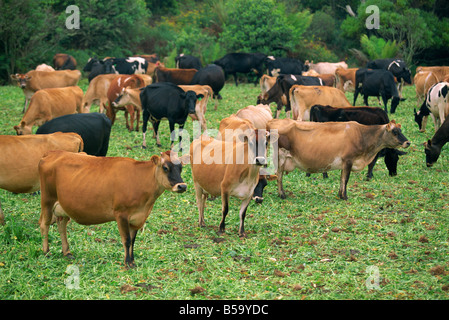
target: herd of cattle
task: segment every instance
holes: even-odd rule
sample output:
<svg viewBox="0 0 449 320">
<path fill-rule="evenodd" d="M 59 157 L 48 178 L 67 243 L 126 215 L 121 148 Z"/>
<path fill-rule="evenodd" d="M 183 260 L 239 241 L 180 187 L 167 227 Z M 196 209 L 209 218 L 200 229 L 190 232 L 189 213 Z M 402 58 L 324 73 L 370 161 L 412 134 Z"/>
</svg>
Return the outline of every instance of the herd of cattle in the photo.
<svg viewBox="0 0 449 320">
<path fill-rule="evenodd" d="M 351 171 L 358 172 L 368 166 L 367 179 L 371 179 L 374 166 L 379 156 L 383 156 L 390 175 L 396 175 L 399 156 L 405 153 L 397 148 L 406 148 L 411 144 L 401 131 L 401 125 L 389 120 L 387 104 L 391 98 L 390 113 L 394 113 L 402 98 L 403 83 L 415 84 L 418 110 L 414 114 L 420 130 L 425 130 L 427 117 L 431 115 L 435 124 L 435 136 L 425 144 L 426 162 L 429 167 L 437 160 L 443 146 L 449 139 L 449 122 L 445 120 L 449 110 L 449 67 L 419 67 L 412 82 L 411 72 L 400 59 L 383 59 L 371 61 L 363 68 L 348 68 L 346 63 L 311 62 L 252 53 L 231 53 L 204 67 L 198 58 L 182 54 L 176 57 L 176 68 L 166 68 L 156 55 L 145 55 L 123 58 L 90 58 L 82 71 L 88 72 L 89 89 L 85 92 L 77 85 L 82 75 L 74 58 L 66 54 L 55 54 L 52 67 L 44 64 L 24 74 L 11 75 L 23 91 L 25 98 L 22 120 L 14 128 L 17 134 L 0 136 L 0 151 L 24 155 L 18 160 L 3 156 L 0 168 L 0 188 L 16 193 L 29 193 L 41 190 L 41 215 L 39 220 L 45 253 L 49 251 L 48 234 L 50 224 L 56 221 L 62 241 L 63 255 L 70 256 L 66 232 L 67 223 L 71 218 L 82 225 L 98 224 L 110 221 L 117 221 L 125 253 L 125 266 L 134 266 L 133 244 L 138 230 L 142 228 L 157 198 L 166 190 L 181 193 L 188 188 L 181 176 L 182 165 L 190 163 L 196 196 L 200 226 L 204 226 L 204 212 L 207 196 L 222 196 L 222 219 L 218 232 L 224 232 L 230 197 L 241 199 L 239 236 L 245 236 L 244 223 L 247 208 L 252 198 L 260 204 L 263 200 L 263 190 L 269 180 L 277 180 L 279 197 L 287 197 L 282 182 L 283 174 L 297 168 L 308 173 L 322 173 L 325 178 L 329 170 L 341 170 L 339 197 L 347 200 L 347 185 Z M 177 123 L 181 133 L 188 117 L 199 122 L 204 133 L 190 144 L 190 152 L 180 157 L 169 151 L 151 157 L 148 162 L 119 157 L 107 157 L 110 133 L 118 110 L 124 111 L 128 130 L 139 130 L 140 116 L 142 112 L 142 147 L 146 147 L 146 133 L 148 121 L 152 123 L 156 143 L 160 147 L 159 122 L 167 118 L 172 134 Z M 206 109 L 209 98 L 215 99 L 215 111 L 228 75 L 233 75 L 236 87 L 241 74 L 255 77 L 255 85 L 260 84 L 261 94 L 253 99 L 257 105 L 250 105 L 221 120 L 216 138 L 207 135 Z M 267 149 L 276 144 L 276 175 L 269 175 L 263 168 L 268 164 Z M 368 106 L 368 96 L 381 98 L 385 109 Z M 358 94 L 363 96 L 365 106 L 355 107 Z M 346 97 L 346 91 L 354 92 L 353 106 Z M 208 153 L 218 161 L 209 162 L 201 156 Z M 98 104 L 101 112 L 89 112 L 92 104 Z M 271 103 L 277 104 L 274 117 L 270 108 Z M 170 134 L 171 146 L 174 146 L 176 135 Z M 4 223 L 3 211 L 0 206 L 0 223 Z M 225 138 L 230 129 L 233 133 L 231 139 Z M 286 119 L 279 119 L 284 107 Z M 38 126 L 36 134 L 32 134 L 33 126 Z M 124 183 L 131 178 L 134 184 Z M 238 162 L 238 155 L 246 160 Z"/>
</svg>

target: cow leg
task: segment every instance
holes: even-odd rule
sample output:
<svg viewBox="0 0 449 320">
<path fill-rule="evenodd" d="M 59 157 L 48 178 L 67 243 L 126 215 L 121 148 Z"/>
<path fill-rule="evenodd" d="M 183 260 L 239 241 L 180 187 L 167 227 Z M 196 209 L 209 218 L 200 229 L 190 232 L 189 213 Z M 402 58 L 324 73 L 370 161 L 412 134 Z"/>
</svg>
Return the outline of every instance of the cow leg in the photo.
<svg viewBox="0 0 449 320">
<path fill-rule="evenodd" d="M 156 143 L 158 147 L 161 147 L 161 143 L 160 143 L 158 130 L 160 122 L 161 121 L 153 121 L 155 122 L 151 122 L 153 123 L 154 133 L 156 137 Z"/>
<path fill-rule="evenodd" d="M 219 234 L 224 234 L 225 232 L 225 221 L 229 208 L 229 195 L 227 192 L 223 192 L 223 190 L 221 195 L 222 199 L 222 219 L 219 226 Z"/>
<path fill-rule="evenodd" d="M 1 202 L 0 204 L 0 225 L 4 225 L 5 224 L 5 220 L 3 219 L 5 219 L 3 211 L 1 206 Z"/>
<path fill-rule="evenodd" d="M 348 161 L 349 162 L 345 162 L 343 168 L 341 172 L 340 186 L 339 193 L 339 198 L 345 200 L 347 200 L 347 185 L 349 178 L 352 166 L 352 162 Z"/>
<path fill-rule="evenodd" d="M 200 185 L 195 183 L 194 187 L 195 187 L 196 200 L 199 213 L 199 226 L 201 227 L 205 227 L 206 225 L 204 219 L 204 213 L 205 205 L 207 198 L 207 194 L 203 194 L 203 190 L 200 186 Z"/>
<path fill-rule="evenodd" d="M 138 132 L 139 130 L 140 115 L 140 111 L 137 107 L 135 111 L 136 115 L 136 119 L 135 117 L 136 122 L 135 131 Z"/>
<path fill-rule="evenodd" d="M 120 234 L 122 243 L 124 249 L 125 257 L 124 262 L 126 267 L 130 267 L 131 268 L 135 267 L 134 260 L 133 262 L 131 251 L 132 253 L 132 248 L 133 240 L 132 233 L 130 229 L 129 222 L 128 218 L 125 212 L 123 213 L 116 213 L 116 219 Z M 135 239 L 135 232 L 134 237 Z"/>
<path fill-rule="evenodd" d="M 247 208 L 250 202 L 252 197 L 251 196 L 246 199 L 242 201 L 240 208 L 239 215 L 240 219 L 239 236 L 242 237 L 246 237 L 246 234 L 244 230 L 244 222 L 246 215 Z"/>
<path fill-rule="evenodd" d="M 235 85 L 238 86 L 238 80 L 237 73 L 232 73 L 234 77 Z"/>
<path fill-rule="evenodd" d="M 368 166 L 368 171 L 366 177 L 367 182 L 373 178 L 373 169 L 376 163 L 379 156 L 379 153 L 377 153 L 373 160 Z"/>
<path fill-rule="evenodd" d="M 125 109 L 126 122 L 126 126 L 129 132 L 133 131 L 134 125 L 135 113 L 134 106 L 132 105 L 127 105 Z M 129 118 L 130 123 L 128 125 L 128 114 L 130 119 Z"/>
<path fill-rule="evenodd" d="M 144 110 L 143 113 L 143 120 L 142 129 L 143 135 L 142 148 L 146 148 L 146 135 L 147 127 L 150 115 L 150 114 L 148 111 Z M 153 126 L 154 128 L 154 125 Z"/>
<path fill-rule="evenodd" d="M 53 207 L 57 199 L 53 198 L 49 198 L 46 194 L 44 190 L 41 190 L 41 214 L 39 219 L 39 223 L 43 242 L 43 251 L 46 255 L 49 251 L 49 245 L 48 236 L 49 228 L 51 224 L 53 216 Z"/>
<path fill-rule="evenodd" d="M 361 89 L 359 87 L 357 82 L 355 86 L 354 98 L 353 102 L 353 106 L 355 106 L 357 98 Z"/>
<path fill-rule="evenodd" d="M 62 245 L 62 251 L 63 255 L 69 258 L 74 258 L 69 250 L 69 247 L 67 237 L 67 224 L 69 220 L 69 217 L 65 216 L 67 217 L 57 217 L 57 222 L 58 230 L 60 234 Z"/>
<path fill-rule="evenodd" d="M 286 199 L 286 195 L 283 186 L 283 180 L 282 182 L 283 176 L 283 168 L 279 168 L 276 173 L 277 177 L 278 193 L 278 194 L 281 199 Z"/>
</svg>

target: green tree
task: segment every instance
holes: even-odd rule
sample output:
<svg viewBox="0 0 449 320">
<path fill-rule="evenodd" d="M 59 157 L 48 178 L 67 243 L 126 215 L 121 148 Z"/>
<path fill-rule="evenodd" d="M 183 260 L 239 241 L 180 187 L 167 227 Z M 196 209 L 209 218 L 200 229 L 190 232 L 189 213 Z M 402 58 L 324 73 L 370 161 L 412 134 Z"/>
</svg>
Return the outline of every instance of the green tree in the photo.
<svg viewBox="0 0 449 320">
<path fill-rule="evenodd" d="M 272 54 L 281 48 L 284 50 L 293 50 L 296 44 L 301 41 L 303 34 L 311 22 L 312 15 L 307 11 L 303 11 L 287 13 L 283 4 L 277 4 L 272 0 L 232 0 L 227 3 L 228 9 L 228 17 L 219 41 L 230 51 L 253 52 L 259 52 Z"/>
</svg>

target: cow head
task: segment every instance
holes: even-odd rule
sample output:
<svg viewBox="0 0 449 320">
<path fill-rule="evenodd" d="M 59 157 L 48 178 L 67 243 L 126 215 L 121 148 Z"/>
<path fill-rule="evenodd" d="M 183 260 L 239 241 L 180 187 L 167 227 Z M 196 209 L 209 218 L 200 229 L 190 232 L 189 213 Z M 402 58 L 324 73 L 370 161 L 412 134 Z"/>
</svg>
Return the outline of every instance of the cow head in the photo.
<svg viewBox="0 0 449 320">
<path fill-rule="evenodd" d="M 26 83 L 30 80 L 31 80 L 32 76 L 30 76 L 26 74 L 20 74 L 16 73 L 18 74 L 12 75 L 10 76 L 12 80 L 17 81 L 17 82 L 21 89 L 23 89 L 26 87 Z"/>
<path fill-rule="evenodd" d="M 155 155 L 151 157 L 151 161 L 156 165 L 156 171 L 155 175 L 156 177 L 157 183 L 165 189 L 170 190 L 177 193 L 184 193 L 187 189 L 187 184 L 183 180 L 181 176 L 182 166 L 181 161 L 177 159 L 176 155 L 170 151 L 165 152 L 160 154 L 160 156 Z"/>
<path fill-rule="evenodd" d="M 32 134 L 32 132 L 31 127 L 26 125 L 24 121 L 20 121 L 22 122 L 18 125 L 14 126 L 14 128 L 16 132 L 17 135 L 27 135 Z"/>
<path fill-rule="evenodd" d="M 267 150 L 269 143 L 275 143 L 278 138 L 277 132 L 270 132 L 264 129 L 258 129 L 254 130 L 248 129 L 250 130 L 246 130 L 242 133 L 237 134 L 237 138 L 242 142 L 248 145 L 248 164 L 254 164 L 258 166 L 267 166 Z"/>
<path fill-rule="evenodd" d="M 409 147 L 411 143 L 410 142 L 403 134 L 401 130 L 401 125 L 396 123 L 395 120 L 391 120 L 387 125 L 386 123 L 385 139 L 384 141 L 386 145 L 386 147 L 394 148 L 401 147 L 405 148 Z"/>
<path fill-rule="evenodd" d="M 197 98 L 202 97 L 203 97 L 203 95 L 199 95 L 197 96 L 195 92 L 190 90 L 182 94 L 181 93 L 181 97 L 185 99 L 185 110 L 187 113 L 188 114 L 196 114 L 196 110 L 195 109 Z"/>
<path fill-rule="evenodd" d="M 253 198 L 257 204 L 261 204 L 262 203 L 264 199 L 263 194 L 264 189 L 268 183 L 268 181 L 274 180 L 278 180 L 276 175 L 259 175 L 259 179 L 258 183 L 254 189 Z"/>
<path fill-rule="evenodd" d="M 438 146 L 434 144 L 433 145 L 431 140 L 428 140 L 428 141 L 424 143 L 426 160 L 426 166 L 428 167 L 432 167 L 433 165 L 438 159 L 440 155 L 441 151 L 441 147 Z"/>
<path fill-rule="evenodd" d="M 100 61 L 96 58 L 89 58 L 88 62 L 87 63 L 83 69 L 83 71 L 92 71 L 92 67 L 97 63 Z"/>
<path fill-rule="evenodd" d="M 393 97 L 392 98 L 391 106 L 390 110 L 392 114 L 395 113 L 396 109 L 399 104 L 399 103 L 401 100 L 399 96 L 395 96 Z"/>
</svg>

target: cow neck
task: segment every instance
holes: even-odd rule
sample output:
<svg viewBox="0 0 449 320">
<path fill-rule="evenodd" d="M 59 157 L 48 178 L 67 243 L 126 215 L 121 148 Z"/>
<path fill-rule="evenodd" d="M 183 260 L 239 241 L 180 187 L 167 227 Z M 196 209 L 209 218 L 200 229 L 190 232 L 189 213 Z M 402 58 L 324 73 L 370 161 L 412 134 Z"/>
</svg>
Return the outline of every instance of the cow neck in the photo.
<svg viewBox="0 0 449 320">
<path fill-rule="evenodd" d="M 432 146 L 436 146 L 440 148 L 441 149 L 449 140 L 449 121 L 445 121 L 443 124 L 437 131 L 434 135 L 431 140 Z"/>
<path fill-rule="evenodd" d="M 361 136 L 363 143 L 362 149 L 365 153 L 376 154 L 381 150 L 386 147 L 383 142 L 382 138 L 386 131 L 386 127 L 388 125 L 364 125 L 362 128 Z"/>
</svg>

